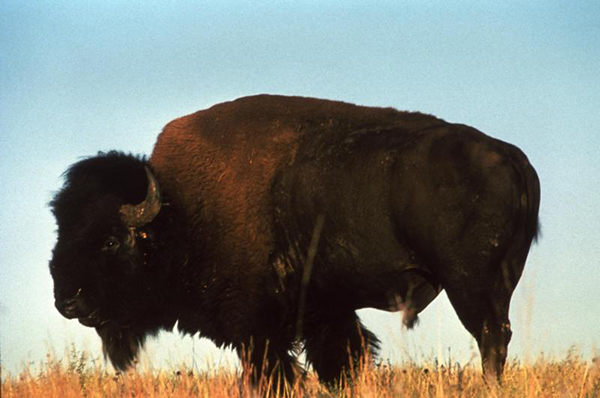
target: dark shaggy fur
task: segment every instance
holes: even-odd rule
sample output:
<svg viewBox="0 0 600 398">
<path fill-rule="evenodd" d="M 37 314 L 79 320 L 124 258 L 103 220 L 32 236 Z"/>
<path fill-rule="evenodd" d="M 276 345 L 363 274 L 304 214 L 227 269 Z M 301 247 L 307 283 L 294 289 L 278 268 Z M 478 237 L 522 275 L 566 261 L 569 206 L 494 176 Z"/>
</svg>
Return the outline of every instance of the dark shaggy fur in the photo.
<svg viewBox="0 0 600 398">
<path fill-rule="evenodd" d="M 293 349 L 302 342 L 308 360 L 325 383 L 334 381 L 360 361 L 366 348 L 375 352 L 379 341 L 359 321 L 354 310 L 366 307 L 404 311 L 404 323 L 412 328 L 419 313 L 444 289 L 464 326 L 478 341 L 485 371 L 497 377 L 502 371 L 511 334 L 507 309 L 537 229 L 540 183 L 522 151 L 465 125 L 449 124 L 433 116 L 298 97 L 256 96 L 218 105 L 171 122 L 160 135 L 150 160 L 112 151 L 77 163 L 67 171 L 65 185 L 51 204 L 58 224 L 58 239 L 50 266 L 55 285 L 56 306 L 63 315 L 95 328 L 102 339 L 106 354 L 117 368 L 129 367 L 147 336 L 177 325 L 182 332 L 208 337 L 219 345 L 232 345 L 252 370 L 254 379 L 273 374 L 291 381 L 297 372 Z M 162 208 L 145 225 L 133 227 L 125 222 L 121 206 L 144 202 L 150 182 L 146 168 L 153 173 L 162 195 Z"/>
</svg>

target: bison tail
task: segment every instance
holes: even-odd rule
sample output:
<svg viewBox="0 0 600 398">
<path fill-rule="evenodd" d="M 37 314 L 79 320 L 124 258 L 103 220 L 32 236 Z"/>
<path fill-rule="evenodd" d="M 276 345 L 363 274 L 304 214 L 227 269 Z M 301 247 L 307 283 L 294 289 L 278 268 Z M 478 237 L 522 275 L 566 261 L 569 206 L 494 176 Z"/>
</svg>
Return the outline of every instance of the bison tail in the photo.
<svg viewBox="0 0 600 398">
<path fill-rule="evenodd" d="M 541 227 L 539 219 L 540 194 L 540 182 L 537 174 L 535 170 L 527 160 L 525 160 L 526 164 L 521 167 L 521 172 L 524 178 L 525 188 L 524 193 L 526 197 L 526 230 L 527 239 L 536 243 L 541 236 Z"/>
<path fill-rule="evenodd" d="M 501 263 L 504 286 L 510 293 L 514 290 L 520 278 L 532 243 L 537 242 L 540 236 L 539 210 L 540 202 L 540 184 L 539 179 L 535 170 L 526 157 L 518 148 L 510 157 L 512 165 L 518 181 L 516 186 L 518 194 L 516 210 L 516 217 L 517 233 L 513 242 L 509 247 Z"/>
</svg>

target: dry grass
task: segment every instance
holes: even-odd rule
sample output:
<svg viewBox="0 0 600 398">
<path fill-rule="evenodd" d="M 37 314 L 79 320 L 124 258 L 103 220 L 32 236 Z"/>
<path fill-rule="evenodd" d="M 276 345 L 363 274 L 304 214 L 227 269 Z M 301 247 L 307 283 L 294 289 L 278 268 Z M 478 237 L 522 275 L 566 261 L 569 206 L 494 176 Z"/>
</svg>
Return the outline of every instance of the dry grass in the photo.
<svg viewBox="0 0 600 398">
<path fill-rule="evenodd" d="M 401 367 L 380 366 L 361 371 L 353 382 L 343 389 L 329 390 L 320 385 L 313 373 L 309 373 L 303 383 L 290 387 L 284 397 L 409 397 L 413 398 L 470 397 L 547 397 L 600 398 L 600 362 L 586 361 L 573 350 L 565 359 L 559 361 L 540 358 L 533 364 L 526 366 L 514 361 L 507 365 L 502 386 L 487 386 L 483 380 L 478 367 L 405 365 Z M 34 397 L 55 398 L 169 397 L 176 398 L 191 397 L 230 398 L 259 396 L 257 390 L 253 388 L 234 371 L 210 371 L 195 375 L 187 369 L 168 371 L 129 372 L 120 375 L 109 371 L 97 360 L 91 359 L 85 354 L 73 350 L 62 360 L 54 360 L 50 357 L 34 371 L 30 368 L 24 370 L 18 375 L 9 375 L 2 371 L 1 398 L 27 398 Z M 271 392 L 267 396 L 274 397 Z"/>
</svg>

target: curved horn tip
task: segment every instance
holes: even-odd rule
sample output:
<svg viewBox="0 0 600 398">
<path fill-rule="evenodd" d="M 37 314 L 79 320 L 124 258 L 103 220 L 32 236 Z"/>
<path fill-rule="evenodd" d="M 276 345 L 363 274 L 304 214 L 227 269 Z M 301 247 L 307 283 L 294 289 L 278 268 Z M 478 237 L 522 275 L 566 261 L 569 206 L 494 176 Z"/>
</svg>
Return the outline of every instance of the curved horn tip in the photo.
<svg viewBox="0 0 600 398">
<path fill-rule="evenodd" d="M 129 226 L 134 228 L 143 226 L 153 221 L 160 211 L 162 204 L 160 191 L 158 183 L 155 178 L 149 167 L 145 166 L 146 175 L 148 181 L 148 185 L 146 197 L 142 202 L 136 205 L 126 204 L 121 207 L 120 211 L 123 221 Z"/>
</svg>

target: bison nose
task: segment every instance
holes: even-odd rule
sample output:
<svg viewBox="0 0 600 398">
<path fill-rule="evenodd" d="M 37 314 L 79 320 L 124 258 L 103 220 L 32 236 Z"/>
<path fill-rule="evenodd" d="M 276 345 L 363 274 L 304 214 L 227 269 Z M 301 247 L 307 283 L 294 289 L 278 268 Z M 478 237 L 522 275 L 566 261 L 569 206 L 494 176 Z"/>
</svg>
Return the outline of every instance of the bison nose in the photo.
<svg viewBox="0 0 600 398">
<path fill-rule="evenodd" d="M 65 318 L 70 319 L 78 318 L 78 317 L 82 316 L 81 299 L 78 297 L 67 299 L 56 299 L 55 306 L 58 310 Z"/>
</svg>

